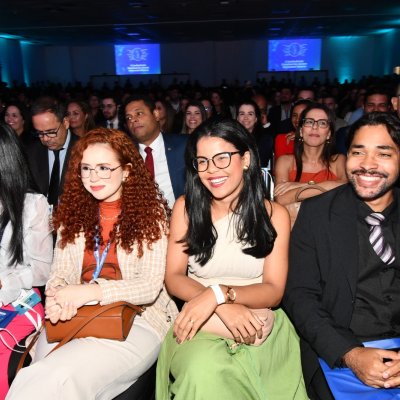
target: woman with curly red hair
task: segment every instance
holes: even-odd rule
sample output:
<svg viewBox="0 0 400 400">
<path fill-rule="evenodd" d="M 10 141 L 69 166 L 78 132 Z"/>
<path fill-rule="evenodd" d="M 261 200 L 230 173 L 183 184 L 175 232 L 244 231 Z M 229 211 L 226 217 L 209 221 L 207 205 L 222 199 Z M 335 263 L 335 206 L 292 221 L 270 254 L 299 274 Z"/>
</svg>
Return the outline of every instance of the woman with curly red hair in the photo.
<svg viewBox="0 0 400 400">
<path fill-rule="evenodd" d="M 169 211 L 166 203 L 147 170 L 137 150 L 128 137 L 121 132 L 104 128 L 98 128 L 90 132 L 75 145 L 71 156 L 62 197 L 53 219 L 58 235 L 51 275 L 46 287 L 46 316 L 54 323 L 71 319 L 82 305 L 91 302 L 98 302 L 103 305 L 123 300 L 145 307 L 145 311 L 137 317 L 125 342 L 93 338 L 75 339 L 44 358 L 55 345 L 47 343 L 45 332 L 41 335 L 32 365 L 24 369 L 18 374 L 10 392 L 10 398 L 26 398 L 38 396 L 43 399 L 59 398 L 61 389 L 63 398 L 80 399 L 110 399 L 121 393 L 134 382 L 156 361 L 163 338 L 177 313 L 175 305 L 167 293 L 163 284 L 167 241 L 167 222 Z"/>
</svg>

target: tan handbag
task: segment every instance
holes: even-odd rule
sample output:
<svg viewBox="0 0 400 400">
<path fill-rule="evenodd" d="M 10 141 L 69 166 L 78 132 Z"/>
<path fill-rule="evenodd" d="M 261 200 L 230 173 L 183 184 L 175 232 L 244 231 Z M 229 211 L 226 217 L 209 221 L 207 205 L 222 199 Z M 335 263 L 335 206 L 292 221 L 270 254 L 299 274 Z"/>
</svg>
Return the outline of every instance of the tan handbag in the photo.
<svg viewBox="0 0 400 400">
<path fill-rule="evenodd" d="M 128 335 L 132 325 L 135 315 L 143 313 L 143 308 L 126 302 L 122 301 L 103 306 L 99 305 L 89 305 L 80 307 L 76 315 L 70 321 L 59 321 L 55 324 L 51 323 L 50 320 L 45 320 L 46 335 L 48 343 L 60 342 L 57 347 L 61 347 L 62 345 L 75 338 L 92 337 L 124 341 Z"/>
<path fill-rule="evenodd" d="M 300 195 L 305 191 L 308 190 L 313 189 L 321 191 L 321 193 L 326 192 L 326 191 L 327 190 L 320 186 L 316 185 L 309 185 L 301 187 L 297 190 L 295 197 L 295 202 L 285 205 L 286 209 L 288 210 L 290 217 L 291 224 L 291 228 L 293 228 L 295 222 L 299 211 L 300 210 L 301 202 L 305 199 L 302 199 Z"/>
<path fill-rule="evenodd" d="M 262 327 L 262 337 L 260 340 L 257 336 L 255 341 L 254 346 L 258 346 L 262 344 L 267 338 L 272 331 L 275 317 L 274 312 L 268 308 L 263 309 L 250 309 L 250 311 L 257 315 L 261 320 L 264 324 Z M 234 339 L 233 335 L 216 313 L 215 312 L 201 328 L 201 330 L 211 333 L 215 334 L 218 336 L 230 339 Z"/>
</svg>

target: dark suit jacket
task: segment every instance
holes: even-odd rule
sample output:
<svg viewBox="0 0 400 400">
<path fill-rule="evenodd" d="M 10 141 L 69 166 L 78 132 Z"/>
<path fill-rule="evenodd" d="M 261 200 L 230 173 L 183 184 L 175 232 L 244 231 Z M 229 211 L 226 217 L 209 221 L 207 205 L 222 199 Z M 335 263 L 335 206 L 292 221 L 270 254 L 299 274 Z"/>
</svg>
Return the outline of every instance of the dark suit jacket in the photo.
<svg viewBox="0 0 400 400">
<path fill-rule="evenodd" d="M 49 181 L 50 177 L 49 173 L 48 156 L 48 151 L 47 147 L 43 145 L 39 139 L 35 138 L 26 145 L 26 152 L 29 165 L 34 179 L 37 185 L 39 190 L 43 195 L 47 196 L 49 187 Z M 65 159 L 63 166 L 60 184 L 60 195 L 62 192 L 63 187 L 65 174 L 73 145 L 78 141 L 79 137 L 71 133 L 71 136 Z"/>
<path fill-rule="evenodd" d="M 117 129 L 123 132 L 126 132 L 126 128 L 124 120 L 121 118 L 119 118 L 118 121 L 118 127 L 114 127 L 114 129 Z M 107 120 L 103 119 L 100 123 L 100 126 L 103 127 L 107 128 Z"/>
<path fill-rule="evenodd" d="M 188 135 L 178 134 L 168 134 L 162 133 L 163 137 L 169 173 L 172 185 L 175 198 L 176 199 L 184 193 L 185 180 L 185 176 L 186 170 L 184 157 L 185 151 Z"/>
<path fill-rule="evenodd" d="M 274 106 L 270 108 L 268 115 L 268 120 L 271 124 L 274 134 L 278 133 L 278 129 L 280 125 L 281 121 L 282 113 L 282 108 L 279 104 L 279 106 Z"/>
<path fill-rule="evenodd" d="M 352 316 L 358 275 L 358 260 L 359 250 L 357 224 L 357 209 L 356 196 L 351 186 L 347 184 L 303 202 L 291 236 L 288 280 L 284 300 L 284 306 L 298 331 L 301 339 L 302 365 L 305 380 L 307 387 L 319 367 L 317 355 L 322 358 L 332 367 L 338 362 L 345 353 L 360 343 L 349 328 Z"/>
</svg>

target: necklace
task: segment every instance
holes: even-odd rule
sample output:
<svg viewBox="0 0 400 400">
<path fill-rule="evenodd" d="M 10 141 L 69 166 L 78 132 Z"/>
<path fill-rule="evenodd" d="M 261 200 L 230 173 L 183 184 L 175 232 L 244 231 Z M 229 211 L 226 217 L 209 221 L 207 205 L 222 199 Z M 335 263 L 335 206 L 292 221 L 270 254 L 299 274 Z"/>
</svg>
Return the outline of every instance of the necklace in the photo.
<svg viewBox="0 0 400 400">
<path fill-rule="evenodd" d="M 100 218 L 106 221 L 111 221 L 117 219 L 119 215 L 116 215 L 112 217 L 106 217 L 101 214 L 100 213 Z"/>
</svg>

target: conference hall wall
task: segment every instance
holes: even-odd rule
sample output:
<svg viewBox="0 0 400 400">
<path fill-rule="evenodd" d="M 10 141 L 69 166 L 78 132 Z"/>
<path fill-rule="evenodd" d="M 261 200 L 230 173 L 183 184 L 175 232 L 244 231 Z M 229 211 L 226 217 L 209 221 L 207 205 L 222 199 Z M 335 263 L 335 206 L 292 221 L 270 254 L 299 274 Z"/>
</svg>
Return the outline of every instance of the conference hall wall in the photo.
<svg viewBox="0 0 400 400">
<path fill-rule="evenodd" d="M 0 38 L 0 59 L 2 80 L 10 84 L 14 80 L 20 82 L 25 81 L 28 85 L 33 82 L 46 80 L 64 83 L 78 81 L 85 83 L 89 81 L 91 76 L 115 75 L 114 46 L 41 46 L 9 39 Z M 242 83 L 246 80 L 255 81 L 259 71 L 267 71 L 268 40 L 247 41 L 240 41 L 160 44 L 161 74 L 173 74 L 169 77 L 196 79 L 205 86 L 219 85 L 222 79 L 232 82 L 237 79 Z M 328 70 L 330 79 L 336 77 L 342 82 L 346 79 L 357 79 L 364 75 L 382 75 L 392 73 L 393 67 L 400 64 L 400 32 L 392 30 L 383 34 L 366 37 L 331 37 L 322 39 L 321 70 Z M 133 84 L 150 79 L 157 80 L 161 78 L 156 75 L 143 75 L 130 77 Z"/>
</svg>

